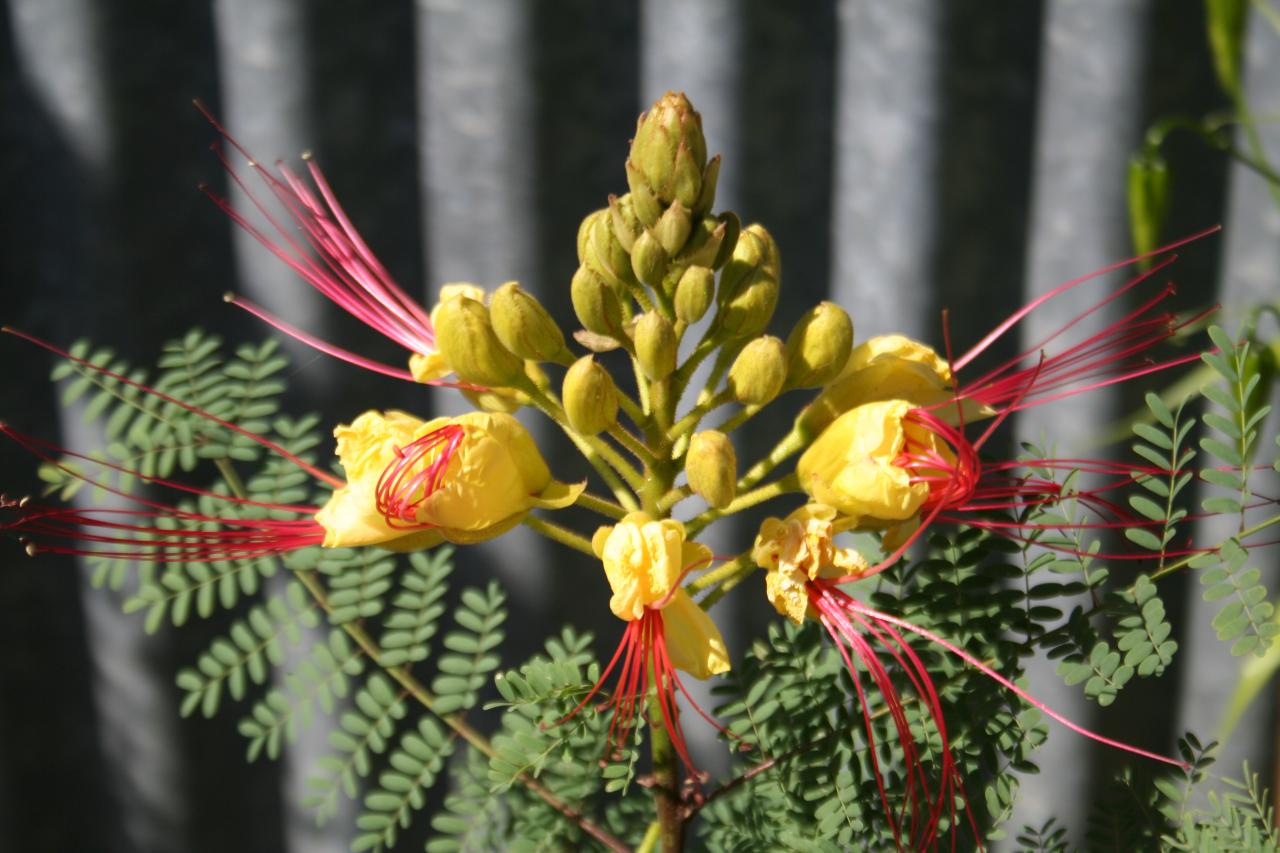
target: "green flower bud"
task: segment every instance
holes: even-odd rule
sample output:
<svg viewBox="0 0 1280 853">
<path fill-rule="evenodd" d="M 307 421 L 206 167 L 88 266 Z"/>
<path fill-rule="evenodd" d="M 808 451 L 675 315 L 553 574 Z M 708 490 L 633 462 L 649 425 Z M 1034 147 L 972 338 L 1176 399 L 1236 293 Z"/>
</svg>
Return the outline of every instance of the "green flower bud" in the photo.
<svg viewBox="0 0 1280 853">
<path fill-rule="evenodd" d="M 506 348 L 522 358 L 537 361 L 553 361 L 566 362 L 571 357 L 566 349 L 563 334 L 549 314 L 534 296 L 512 281 L 502 285 L 490 296 L 490 316 L 495 334 Z"/>
<path fill-rule="evenodd" d="M 721 310 L 717 317 L 717 333 L 725 338 L 754 337 L 765 330 L 776 307 L 779 289 L 780 265 L 776 245 L 767 231 L 761 225 L 753 224 L 740 234 L 731 259 L 722 274 L 720 288 Z"/>
<path fill-rule="evenodd" d="M 577 235 L 577 256 L 580 263 L 585 260 L 587 246 L 597 222 L 602 217 L 608 215 L 609 211 L 602 209 L 593 212 L 584 217 L 580 225 Z"/>
<path fill-rule="evenodd" d="M 683 248 L 690 234 L 692 227 L 692 220 L 688 209 L 677 201 L 672 203 L 662 215 L 654 227 L 654 233 L 659 243 L 665 251 L 668 257 L 675 255 Z"/>
<path fill-rule="evenodd" d="M 694 215 L 705 215 L 713 208 L 721 162 L 721 155 L 714 155 L 707 164 L 702 177 L 702 185 L 699 198 L 693 209 Z"/>
<path fill-rule="evenodd" d="M 628 170 L 628 180 L 634 194 L 639 182 L 663 207 L 677 200 L 690 210 L 699 203 L 702 194 L 703 174 L 707 164 L 706 144 L 701 125 L 701 118 L 684 94 L 668 92 L 640 118 L 628 161 L 634 168 Z M 645 219 L 644 211 L 636 210 L 641 219 Z"/>
<path fill-rule="evenodd" d="M 488 308 L 481 302 L 461 296 L 455 296 L 440 304 L 434 313 L 437 346 L 461 381 L 494 388 L 513 385 L 524 378 L 524 361 L 508 350 L 497 337 L 491 324 Z"/>
<path fill-rule="evenodd" d="M 717 430 L 707 430 L 694 435 L 690 442 L 686 457 L 685 471 L 690 488 L 714 508 L 723 508 L 731 503 L 735 495 L 737 467 L 735 450 L 730 440 L 724 433 Z"/>
<path fill-rule="evenodd" d="M 630 258 L 632 269 L 637 279 L 643 284 L 656 289 L 660 287 L 670 259 L 652 230 L 645 230 L 634 242 Z"/>
<path fill-rule="evenodd" d="M 695 323 L 706 313 L 714 296 L 715 278 L 714 270 L 704 266 L 691 266 L 684 271 L 675 289 L 674 307 L 677 318 L 687 324 Z"/>
<path fill-rule="evenodd" d="M 609 207 L 614 235 L 625 251 L 629 253 L 635 239 L 643 229 L 643 225 L 634 211 L 631 194 L 625 194 L 620 197 L 610 195 L 609 200 Z"/>
<path fill-rule="evenodd" d="M 584 248 L 583 262 L 610 283 L 619 287 L 626 287 L 635 283 L 635 278 L 632 271 L 632 259 L 627 249 L 622 246 L 614 231 L 612 216 L 602 211 L 602 215 L 593 220 L 591 229 Z"/>
<path fill-rule="evenodd" d="M 807 312 L 797 323 L 788 337 L 786 345 L 788 366 L 786 388 L 810 388 L 823 386 L 835 379 L 847 363 L 852 347 L 854 331 L 851 319 L 841 307 L 829 301 L 824 301 Z"/>
<path fill-rule="evenodd" d="M 575 313 L 584 328 L 593 333 L 619 338 L 622 334 L 622 312 L 621 303 L 614 288 L 586 265 L 579 267 L 571 282 L 571 299 Z"/>
<path fill-rule="evenodd" d="M 787 376 L 787 358 L 786 347 L 778 337 L 764 336 L 749 342 L 738 355 L 729 371 L 728 386 L 737 401 L 745 405 L 763 405 L 774 399 L 781 391 Z"/>
<path fill-rule="evenodd" d="M 576 361 L 567 371 L 563 381 L 562 396 L 565 412 L 572 427 L 583 435 L 595 435 L 615 424 L 619 404 L 616 388 L 608 371 L 591 356 L 584 356 Z"/>
<path fill-rule="evenodd" d="M 682 263 L 693 266 L 714 267 L 727 232 L 727 223 L 712 217 L 704 217 L 692 224 L 690 234 L 677 260 Z"/>
<path fill-rule="evenodd" d="M 641 223 L 646 226 L 654 225 L 662 213 L 663 206 L 649 187 L 638 167 L 629 160 L 624 164 L 628 182 L 631 189 L 630 196 L 632 200 L 633 211 Z"/>
<path fill-rule="evenodd" d="M 636 356 L 645 375 L 651 380 L 663 380 L 675 371 L 678 353 L 678 341 L 673 327 L 667 319 L 655 311 L 650 311 L 639 317 L 634 332 Z"/>
</svg>

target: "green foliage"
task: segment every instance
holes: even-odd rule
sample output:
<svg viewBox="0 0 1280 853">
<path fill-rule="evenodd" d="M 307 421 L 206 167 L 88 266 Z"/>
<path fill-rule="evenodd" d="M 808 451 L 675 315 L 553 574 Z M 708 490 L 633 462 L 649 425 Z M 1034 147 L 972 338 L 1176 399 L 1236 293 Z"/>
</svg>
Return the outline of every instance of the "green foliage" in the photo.
<svg viewBox="0 0 1280 853">
<path fill-rule="evenodd" d="M 310 726 L 317 703 L 325 714 L 333 715 L 336 700 L 348 695 L 351 678 L 358 676 L 364 671 L 363 650 L 353 644 L 344 632 L 334 629 L 329 634 L 327 641 L 314 645 L 310 657 L 295 671 L 284 676 L 287 689 L 274 688 L 254 705 L 249 716 L 241 719 L 237 729 L 248 739 L 247 756 L 251 762 L 264 752 L 269 759 L 279 758 L 284 740 L 292 742 L 302 728 Z"/>
<path fill-rule="evenodd" d="M 378 776 L 378 787 L 364 797 L 364 812 L 357 818 L 356 826 L 361 831 L 352 844 L 352 852 L 379 851 L 394 846 L 400 830 L 409 828 L 414 812 L 422 809 L 427 802 L 427 793 L 454 747 L 452 739 L 446 736 L 444 729 L 430 716 L 422 716 L 415 728 L 404 732 L 388 759 L 389 767 Z"/>
<path fill-rule="evenodd" d="M 450 769 L 450 793 L 446 795 L 442 809 L 433 816 L 431 826 L 436 833 L 426 844 L 426 853 L 454 853 L 502 849 L 507 837 L 507 817 L 502 799 L 493 795 L 487 782 L 488 762 L 477 750 L 468 748 L 462 761 L 456 761 Z"/>
<path fill-rule="evenodd" d="M 1067 834 L 1066 828 L 1057 824 L 1056 819 L 1050 818 L 1038 828 L 1026 826 L 1016 839 L 1018 853 L 1067 853 L 1068 847 L 1066 838 Z"/>
<path fill-rule="evenodd" d="M 304 799 L 303 806 L 314 811 L 318 824 L 322 825 L 336 813 L 340 793 L 350 799 L 358 797 L 358 779 L 368 777 L 372 768 L 373 757 L 386 751 L 398 723 L 406 714 L 406 705 L 386 677 L 376 671 L 355 695 L 351 707 L 340 715 L 337 727 L 328 734 L 329 745 L 337 752 L 320 758 L 318 765 L 323 774 L 309 777 L 307 785 L 313 792 Z"/>
<path fill-rule="evenodd" d="M 488 675 L 498 667 L 501 658 L 494 652 L 506 635 L 501 628 L 507 614 L 504 605 L 506 596 L 494 581 L 485 590 L 465 588 L 453 617 L 460 629 L 445 634 L 442 643 L 447 650 L 438 661 L 439 675 L 432 681 L 432 689 L 437 696 L 436 709 L 439 714 L 448 714 L 472 708 L 478 700 L 478 692 L 486 682 Z"/>
<path fill-rule="evenodd" d="M 1200 581 L 1206 588 L 1204 599 L 1209 602 L 1225 601 L 1212 621 L 1220 641 L 1231 643 L 1231 654 L 1238 656 L 1252 652 L 1260 656 L 1265 652 L 1280 629 L 1271 619 L 1276 609 L 1267 599 L 1267 590 L 1261 582 L 1260 569 L 1247 566 L 1249 554 L 1236 539 L 1230 539 L 1215 553 L 1202 554 L 1191 561 L 1191 566 L 1201 570 Z"/>
<path fill-rule="evenodd" d="M 1169 850 L 1186 851 L 1280 851 L 1280 835 L 1277 831 L 1267 791 L 1259 786 L 1257 774 L 1250 773 L 1247 762 L 1244 766 L 1242 780 L 1223 779 L 1224 791 L 1208 793 L 1209 808 L 1204 810 L 1188 810 L 1174 833 L 1166 835 L 1161 839 Z"/>
<path fill-rule="evenodd" d="M 176 678 L 177 684 L 186 694 L 181 705 L 182 716 L 189 716 L 198 707 L 205 717 L 213 717 L 225 692 L 237 701 L 244 697 L 248 682 L 259 686 L 267 681 L 271 667 L 280 667 L 284 659 L 284 643 L 295 645 L 301 641 L 303 629 L 314 628 L 318 622 L 316 602 L 308 597 L 299 584 L 290 582 L 283 596 L 274 596 L 249 610 L 245 618 L 233 621 L 226 637 L 217 637 L 198 659 L 196 666 L 181 669 Z"/>
<path fill-rule="evenodd" d="M 410 570 L 403 573 L 399 579 L 400 590 L 392 604 L 392 610 L 383 621 L 384 630 L 380 643 L 382 650 L 379 661 L 382 666 L 387 667 L 419 662 L 426 659 L 429 653 L 428 643 L 438 630 L 439 619 L 446 609 L 442 599 L 447 591 L 447 579 L 452 570 L 453 548 L 441 547 L 430 553 L 414 553 L 409 556 Z"/>
<path fill-rule="evenodd" d="M 1177 526 L 1188 513 L 1178 500 L 1195 475 L 1189 467 L 1195 456 L 1195 449 L 1187 446 L 1189 433 L 1195 425 L 1195 419 L 1183 415 L 1184 404 L 1171 409 L 1155 393 L 1147 393 L 1146 402 L 1155 423 L 1134 423 L 1133 430 L 1139 439 L 1132 447 L 1133 452 L 1150 464 L 1167 472 L 1164 476 L 1135 472 L 1135 480 L 1148 494 L 1130 494 L 1129 504 L 1140 515 L 1151 522 L 1152 526 L 1128 526 L 1124 532 L 1127 539 L 1140 547 L 1159 554 L 1162 567 L 1166 550 L 1176 533 Z"/>
<path fill-rule="evenodd" d="M 1208 332 L 1218 351 L 1204 353 L 1202 357 L 1222 381 L 1204 386 L 1203 395 L 1219 407 L 1220 411 L 1207 411 L 1202 418 L 1214 433 L 1201 439 L 1200 446 L 1203 451 L 1220 462 L 1223 467 L 1206 469 L 1204 479 L 1231 492 L 1226 495 L 1219 494 L 1204 500 L 1203 507 L 1208 513 L 1242 516 L 1251 496 L 1249 478 L 1259 427 L 1272 408 L 1266 401 L 1267 389 L 1258 370 L 1257 360 L 1247 339 L 1237 344 L 1220 327 L 1211 326 Z"/>
<path fill-rule="evenodd" d="M 383 597 L 392 587 L 391 576 L 395 569 L 395 560 L 383 551 L 371 548 L 356 549 L 325 549 L 316 563 L 316 570 L 327 577 L 329 616 L 330 624 L 339 625 L 356 620 L 374 617 L 383 612 Z"/>
</svg>

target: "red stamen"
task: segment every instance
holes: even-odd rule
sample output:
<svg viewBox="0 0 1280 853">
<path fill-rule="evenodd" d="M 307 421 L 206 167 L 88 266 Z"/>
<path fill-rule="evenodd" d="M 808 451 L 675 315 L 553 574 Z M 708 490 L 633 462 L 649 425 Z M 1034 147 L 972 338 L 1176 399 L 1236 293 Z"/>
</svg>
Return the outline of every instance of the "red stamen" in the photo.
<svg viewBox="0 0 1280 853">
<path fill-rule="evenodd" d="M 426 501 L 442 487 L 447 469 L 465 436 L 465 428 L 457 424 L 448 424 L 416 439 L 405 447 L 395 449 L 396 459 L 387 466 L 379 477 L 375 491 L 377 509 L 391 527 L 420 528 L 426 525 L 417 520 L 417 514 Z"/>
</svg>

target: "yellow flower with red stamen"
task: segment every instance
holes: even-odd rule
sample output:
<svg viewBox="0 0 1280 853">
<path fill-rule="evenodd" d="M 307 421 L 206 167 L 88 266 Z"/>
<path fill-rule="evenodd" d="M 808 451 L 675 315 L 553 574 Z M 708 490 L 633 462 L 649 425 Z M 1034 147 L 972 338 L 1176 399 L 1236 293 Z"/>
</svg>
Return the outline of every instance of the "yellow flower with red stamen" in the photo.
<svg viewBox="0 0 1280 853">
<path fill-rule="evenodd" d="M 801 487 L 817 502 L 832 506 L 845 515 L 860 519 L 866 518 L 883 522 L 902 521 L 915 515 L 930 495 L 930 484 L 902 463 L 908 444 L 928 455 L 937 455 L 940 469 L 953 467 L 954 453 L 933 431 L 906 416 L 915 408 L 911 402 L 896 399 L 858 406 L 836 419 L 803 454 L 797 465 Z"/>
<path fill-rule="evenodd" d="M 395 549 L 422 548 L 443 540 L 466 543 L 492 538 L 518 524 L 531 508 L 561 508 L 574 502 L 586 484 L 567 484 L 554 480 L 531 435 L 512 415 L 475 413 L 424 421 L 406 413 L 370 411 L 336 430 L 338 456 L 347 476 L 347 486 L 336 491 L 316 519 L 326 528 L 326 547 L 378 545 Z"/>
</svg>

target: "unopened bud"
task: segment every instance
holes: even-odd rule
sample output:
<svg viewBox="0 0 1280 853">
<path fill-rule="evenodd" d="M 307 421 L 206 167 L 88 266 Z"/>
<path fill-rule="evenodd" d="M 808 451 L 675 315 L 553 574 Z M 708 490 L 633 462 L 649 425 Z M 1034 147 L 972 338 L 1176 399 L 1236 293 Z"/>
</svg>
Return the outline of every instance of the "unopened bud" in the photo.
<svg viewBox="0 0 1280 853">
<path fill-rule="evenodd" d="M 829 301 L 824 301 L 807 312 L 796 324 L 786 342 L 788 366 L 786 387 L 793 388 L 822 387 L 837 377 L 849 359 L 854 333 L 852 321 L 841 307 Z"/>
<path fill-rule="evenodd" d="M 787 359 L 785 346 L 779 338 L 772 336 L 764 336 L 752 341 L 744 347 L 735 360 L 729 371 L 728 386 L 737 401 L 746 405 L 763 405 L 774 399 L 781 391 L 787 376 Z"/>
<path fill-rule="evenodd" d="M 684 271 L 675 289 L 674 307 L 677 318 L 687 324 L 695 323 L 706 313 L 714 296 L 714 272 L 707 266 L 691 266 Z"/>
<path fill-rule="evenodd" d="M 761 225 L 753 224 L 741 233 L 730 260 L 721 277 L 721 294 L 722 308 L 719 320 L 719 333 L 729 338 L 754 337 L 766 328 L 776 306 L 779 288 L 780 266 L 776 245 L 771 236 Z"/>
<path fill-rule="evenodd" d="M 584 265 L 579 267 L 571 282 L 571 299 L 575 313 L 585 329 L 596 334 L 618 337 L 622 334 L 622 312 L 621 303 L 614 288 L 592 270 Z"/>
<path fill-rule="evenodd" d="M 728 436 L 717 430 L 707 430 L 696 434 L 692 437 L 686 457 L 685 471 L 690 488 L 714 508 L 724 508 L 734 500 L 737 475 L 736 452 Z"/>
<path fill-rule="evenodd" d="M 587 247 L 597 221 L 602 218 L 609 215 L 609 211 L 605 209 L 599 209 L 585 216 L 581 222 L 577 235 L 577 256 L 580 263 L 585 260 Z"/>
<path fill-rule="evenodd" d="M 708 161 L 702 176 L 702 184 L 699 198 L 693 209 L 694 215 L 703 215 L 711 211 L 714 204 L 721 162 L 721 157 L 717 154 Z"/>
<path fill-rule="evenodd" d="M 506 348 L 522 358 L 537 361 L 564 361 L 568 356 L 562 332 L 546 310 L 533 295 L 513 281 L 504 284 L 493 293 L 490 300 L 490 316 L 495 334 Z"/>
<path fill-rule="evenodd" d="M 481 302 L 460 296 L 456 296 L 441 303 L 436 312 L 436 343 L 448 364 L 462 381 L 490 387 L 504 387 L 519 381 L 524 375 L 523 360 L 503 346 L 492 328 L 488 308 Z"/>
<path fill-rule="evenodd" d="M 565 374 L 562 390 L 562 398 L 565 411 L 571 426 L 579 433 L 590 436 L 607 429 L 615 423 L 619 404 L 616 388 L 608 371 L 591 356 L 584 356 L 575 362 Z"/>
<path fill-rule="evenodd" d="M 645 375 L 651 380 L 658 381 L 666 378 L 675 370 L 678 353 L 678 341 L 673 327 L 667 319 L 655 311 L 650 311 L 638 318 L 634 331 L 636 356 Z"/>
<path fill-rule="evenodd" d="M 692 220 L 689 210 L 678 202 L 673 202 L 662 215 L 654 227 L 654 233 L 668 257 L 675 255 L 683 248 L 690 234 L 692 227 Z"/>
<path fill-rule="evenodd" d="M 632 269 L 641 283 L 655 289 L 660 287 L 670 259 L 652 230 L 646 230 L 634 242 L 630 258 Z"/>
<path fill-rule="evenodd" d="M 635 173 L 663 206 L 678 200 L 687 208 L 692 208 L 701 200 L 703 176 L 707 163 L 706 145 L 699 115 L 683 93 L 668 92 L 640 118 L 628 160 L 635 166 Z"/>
<path fill-rule="evenodd" d="M 716 259 L 719 255 L 727 230 L 726 222 L 710 217 L 704 217 L 694 223 L 684 248 L 678 258 L 681 263 L 714 268 Z"/>
<path fill-rule="evenodd" d="M 646 226 L 651 226 L 655 224 L 663 211 L 664 207 L 649 186 L 638 167 L 629 160 L 624 164 L 629 186 L 631 190 L 629 194 L 632 200 L 632 208 L 639 222 Z"/>
<path fill-rule="evenodd" d="M 625 251 L 630 252 L 635 239 L 644 228 L 633 207 L 632 197 L 629 193 L 622 196 L 609 196 L 609 208 L 614 235 Z"/>
</svg>

